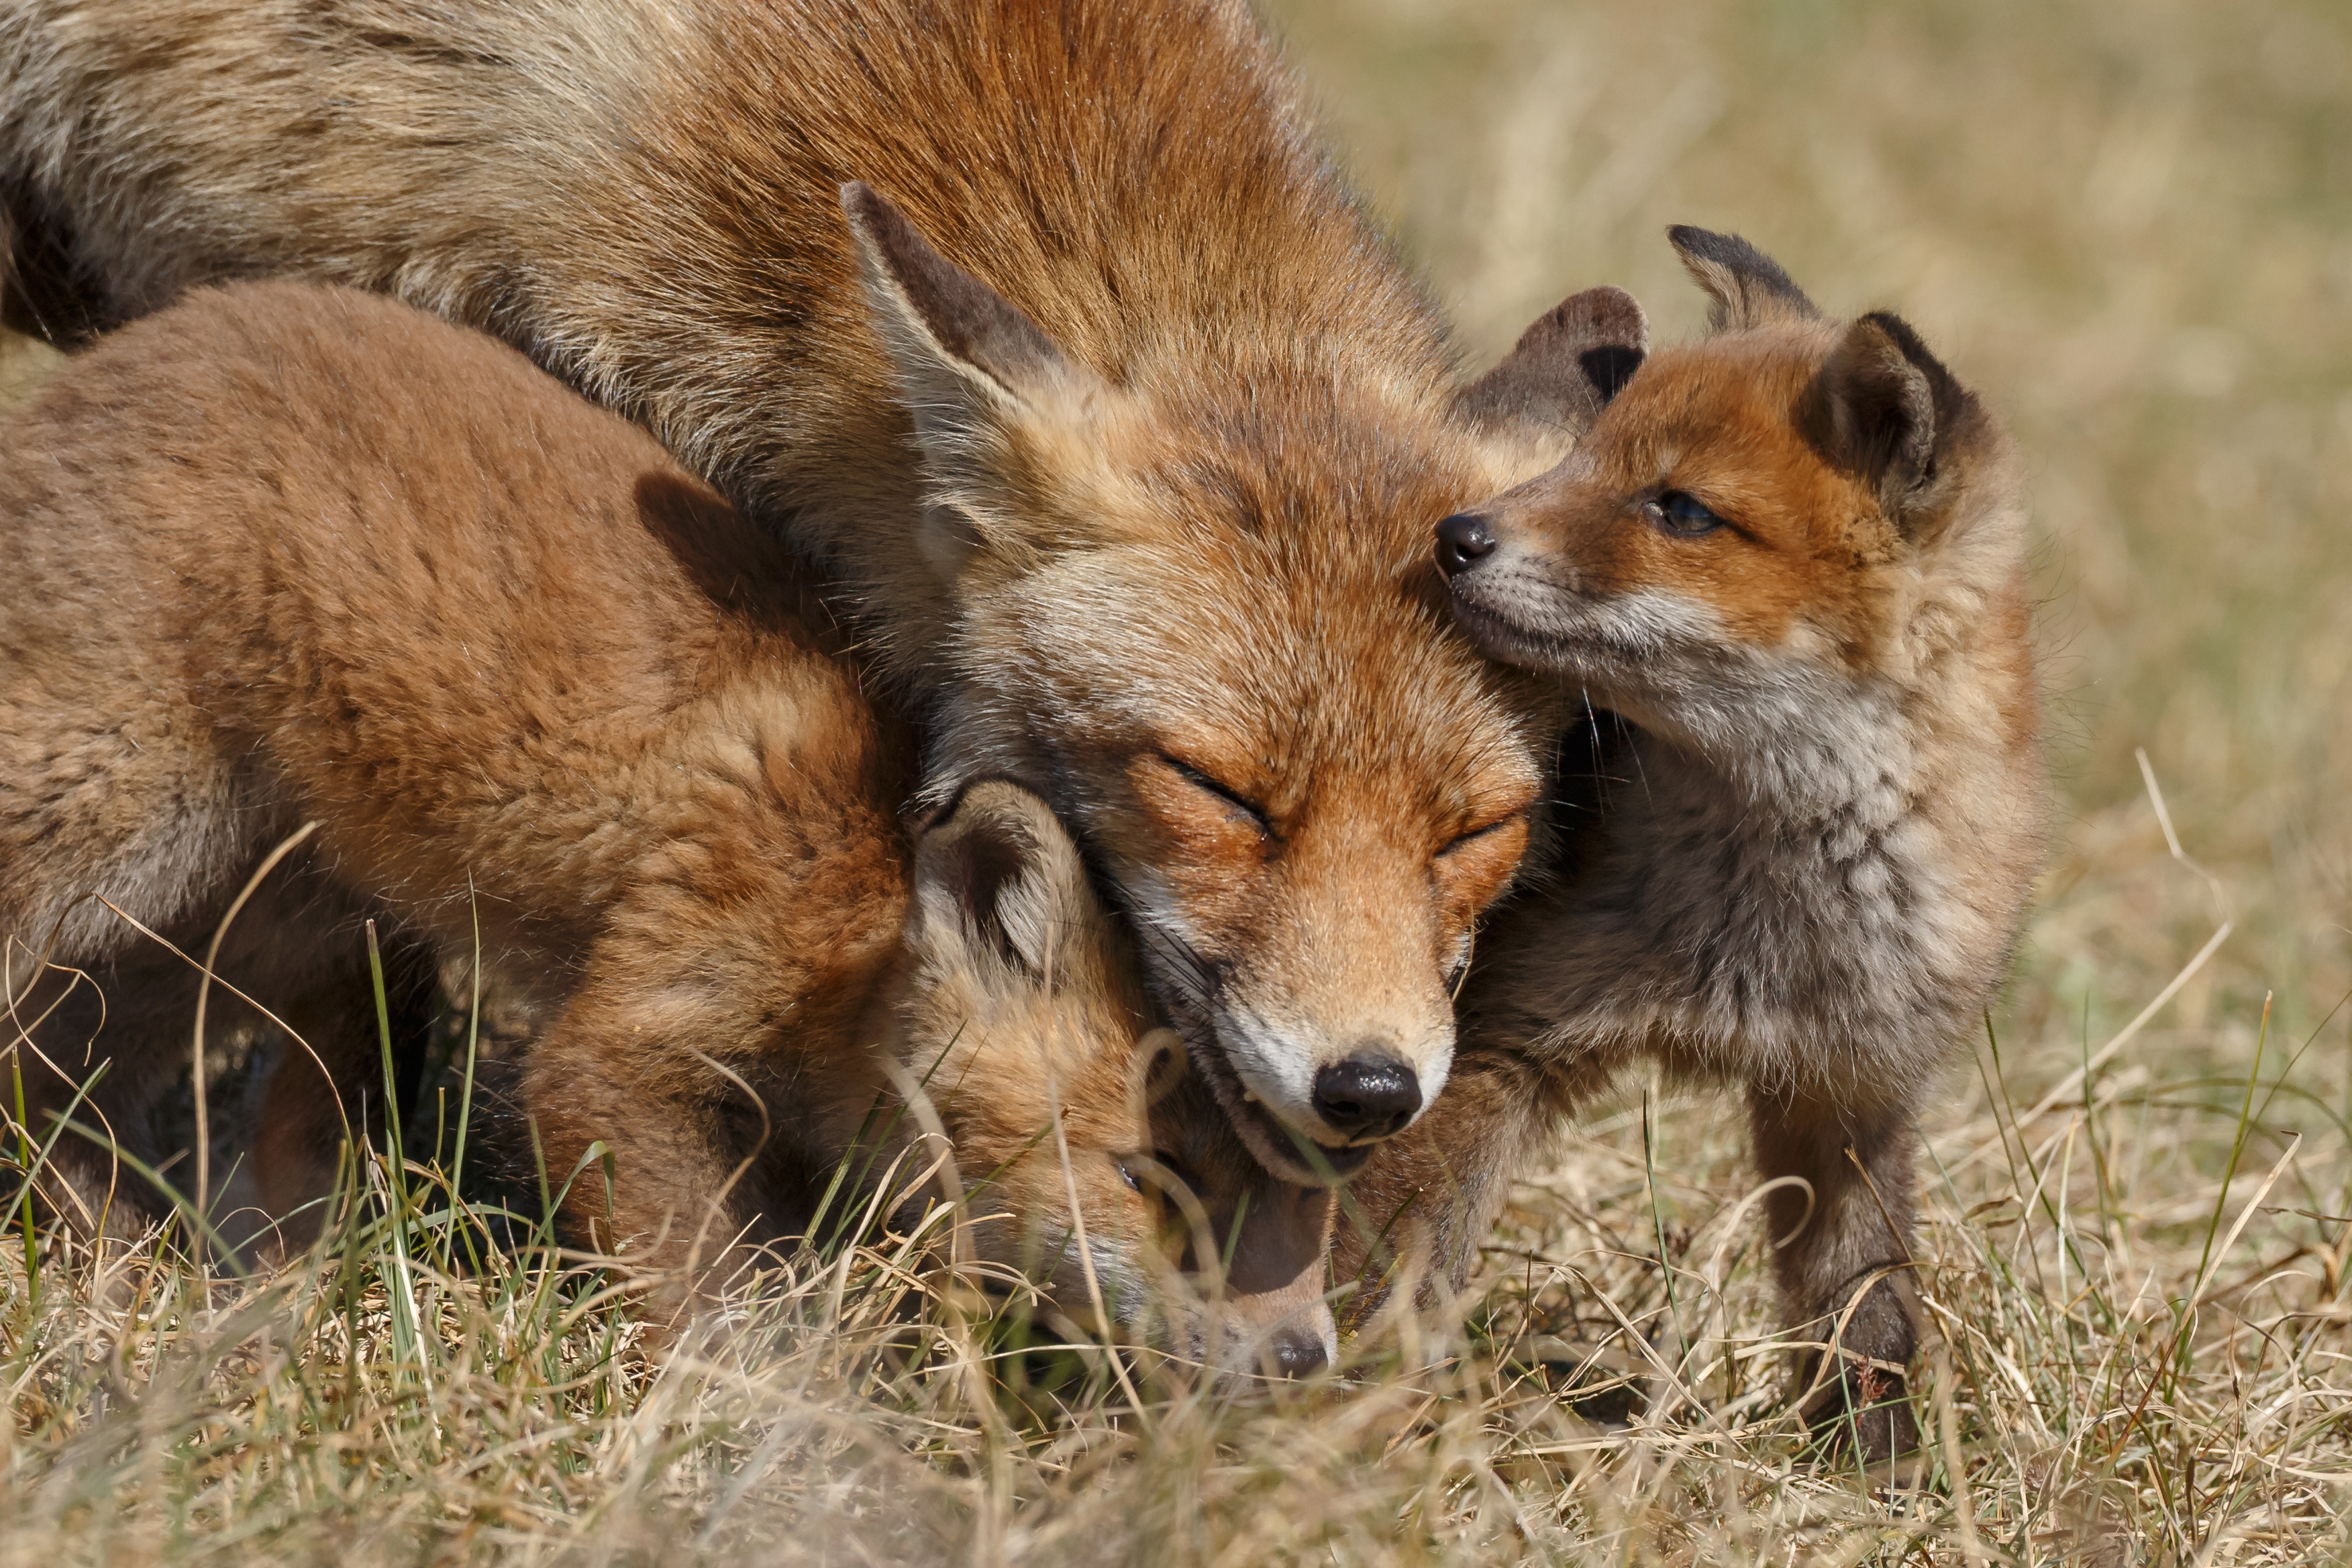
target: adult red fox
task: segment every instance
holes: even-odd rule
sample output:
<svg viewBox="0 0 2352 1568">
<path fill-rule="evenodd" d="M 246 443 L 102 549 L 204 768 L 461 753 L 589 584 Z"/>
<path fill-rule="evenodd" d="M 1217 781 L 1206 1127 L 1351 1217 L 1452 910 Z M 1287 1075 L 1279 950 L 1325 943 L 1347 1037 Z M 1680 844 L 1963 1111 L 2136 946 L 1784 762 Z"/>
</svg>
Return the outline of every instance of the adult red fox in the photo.
<svg viewBox="0 0 2352 1568">
<path fill-rule="evenodd" d="M 1828 319 L 1773 263 L 1739 240 L 1678 227 L 1672 241 L 1715 305 L 1713 335 L 1641 361 L 1647 330 L 1629 297 L 1587 315 L 1584 350 L 1596 362 L 1639 363 L 1563 465 L 1439 526 L 1437 550 L 1460 620 L 1497 657 L 1553 674 L 1631 727 L 1601 749 L 1603 806 L 1559 879 L 1497 918 L 1466 991 L 1463 1053 L 1447 1102 L 1355 1184 L 1376 1224 L 1407 1202 L 1458 1285 L 1528 1146 L 1640 1056 L 1683 1076 L 1744 1084 L 1761 1176 L 1790 1180 L 1766 1200 L 1790 1315 L 1844 1352 L 1822 1413 L 1880 1455 L 1911 1441 L 1901 1383 L 1914 1332 L 1885 1277 L 1910 1258 L 1916 1117 L 2004 975 L 2043 841 L 2044 791 L 2018 462 L 1993 417 L 1893 314 Z"/>
<path fill-rule="evenodd" d="M 229 925 L 211 999 L 215 1028 L 239 997 L 273 1009 L 319 1055 L 291 1051 L 268 1090 L 255 1157 L 268 1206 L 285 1216 L 328 1185 L 344 1103 L 375 1053 L 361 920 L 373 915 L 436 965 L 468 964 L 478 937 L 489 993 L 529 1030 L 521 1090 L 559 1177 L 601 1138 L 616 1160 L 612 1198 L 593 1175 L 573 1186 L 570 1232 L 662 1279 L 674 1304 L 809 1222 L 812 1199 L 881 1104 L 882 1159 L 953 1157 L 982 1260 L 1034 1262 L 1068 1306 L 1101 1300 L 1129 1325 L 1168 1310 L 1178 1350 L 1223 1364 L 1319 1365 L 1329 1341 L 1322 1254 L 1328 1197 L 1265 1176 L 1204 1086 L 1154 1064 L 1183 1058 L 1150 1019 L 1125 938 L 1098 908 L 1075 847 L 1042 800 L 999 779 L 965 786 L 910 845 L 897 814 L 908 770 L 782 544 L 742 520 L 639 429 L 581 400 L 496 341 L 367 294 L 284 282 L 206 292 L 99 343 L 0 432 L 0 938 L 7 948 L 12 1048 L 39 1136 L 67 1110 L 157 1165 L 150 1113 L 190 1055 L 192 971 L 197 955 L 271 847 L 316 826 Z M 91 1225 L 143 1185 L 114 1182 L 103 1147 L 68 1134 L 55 1145 L 52 1206 Z M 1196 1284 L 1234 1248 L 1223 1305 L 1153 1289 L 1197 1258 Z"/>
<path fill-rule="evenodd" d="M 1437 1094 L 1454 1039 L 1449 996 L 1476 918 L 1515 873 L 1558 719 L 1555 694 L 1480 658 L 1450 623 L 1425 544 L 1433 521 L 1557 460 L 1556 427 L 1584 388 L 1549 317 L 1486 379 L 1461 388 L 1441 324 L 1314 144 L 1287 79 L 1239 0 L 555 1 L 464 6 L 397 0 L 24 0 L 0 16 L 0 194 L 16 233 L 16 310 L 60 333 L 134 316 L 206 279 L 290 272 L 378 289 L 502 335 L 594 397 L 631 415 L 825 572 L 834 603 L 927 727 L 925 800 L 982 774 L 1018 779 L 1053 803 L 1139 927 L 1149 977 L 1254 1148 L 1280 1171 L 1352 1167 Z"/>
</svg>

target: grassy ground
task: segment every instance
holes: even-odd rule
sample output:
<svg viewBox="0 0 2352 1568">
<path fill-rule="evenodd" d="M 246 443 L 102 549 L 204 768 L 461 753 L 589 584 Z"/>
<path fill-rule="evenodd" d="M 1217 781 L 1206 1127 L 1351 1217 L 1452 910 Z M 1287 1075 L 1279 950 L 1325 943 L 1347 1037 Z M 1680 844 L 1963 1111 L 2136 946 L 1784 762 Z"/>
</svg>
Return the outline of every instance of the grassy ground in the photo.
<svg viewBox="0 0 2352 1568">
<path fill-rule="evenodd" d="M 1404 1355 L 1361 1363 L 1351 1384 L 1244 1399 L 1151 1385 L 1138 1414 L 1096 1366 L 1058 1384 L 904 1276 L 891 1242 L 797 1262 L 761 1322 L 706 1369 L 638 1360 L 612 1303 L 562 1288 L 527 1249 L 458 1280 L 433 1194 L 275 1281 L 202 1291 L 185 1268 L 134 1260 L 107 1283 L 0 1248 L 0 1568 L 85 1562 L 779 1561 L 2299 1563 L 2346 1556 L 2352 1469 L 2352 1310 L 2344 1294 L 2352 1185 L 2352 15 L 2326 0 L 1939 0 L 1897 7 L 1816 0 L 1538 5 L 1527 0 L 1283 0 L 1276 14 L 1357 171 L 1485 356 L 1563 292 L 1599 280 L 1632 287 L 1669 337 L 1699 319 L 1659 232 L 1684 220 L 1748 234 L 1833 309 L 1894 305 L 2009 415 L 2032 461 L 2062 835 L 2011 993 L 1933 1119 L 1922 1296 L 1943 1333 L 1920 1386 L 1934 1452 L 1913 1486 L 1808 1466 L 1790 1422 L 1732 1120 L 1714 1100 L 1635 1097 L 1524 1185 L 1472 1299 Z M 0 353 L 0 397 L 29 361 Z"/>
</svg>

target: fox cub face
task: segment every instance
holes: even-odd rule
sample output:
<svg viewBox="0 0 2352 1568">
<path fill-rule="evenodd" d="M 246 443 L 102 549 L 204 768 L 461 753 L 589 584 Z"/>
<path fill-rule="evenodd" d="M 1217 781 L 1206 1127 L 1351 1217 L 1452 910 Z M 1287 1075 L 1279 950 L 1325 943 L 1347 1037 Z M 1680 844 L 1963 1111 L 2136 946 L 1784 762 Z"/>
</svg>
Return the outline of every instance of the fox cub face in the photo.
<svg viewBox="0 0 2352 1568">
<path fill-rule="evenodd" d="M 1146 973 L 1252 1149 L 1293 1177 L 1353 1170 L 1377 1142 L 1407 1126 L 1443 1087 L 1454 1045 L 1450 987 L 1469 952 L 1472 924 L 1509 882 L 1525 848 L 1554 695 L 1486 662 L 1450 626 L 1417 529 L 1472 496 L 1492 493 L 1507 472 L 1451 413 L 1309 367 L 1240 385 L 1136 369 L 1117 383 L 1064 352 L 1026 315 L 940 256 L 880 195 L 853 184 L 844 197 L 877 330 L 889 348 L 924 461 L 929 508 L 905 570 L 938 583 L 950 674 L 933 730 L 940 787 L 991 772 L 1022 779 L 1053 802 L 1139 926 Z"/>
<path fill-rule="evenodd" d="M 2014 572 L 2020 543 L 2005 444 L 1990 416 L 1899 318 L 1880 311 L 1846 324 L 1827 319 L 1775 264 L 1738 239 L 1679 227 L 1671 235 L 1685 264 L 1714 298 L 1714 334 L 1646 357 L 1641 310 L 1628 297 L 1596 327 L 1592 343 L 1639 364 L 1560 466 L 1440 526 L 1438 551 L 1462 623 L 1498 658 L 1574 674 L 1598 701 L 1663 735 L 1705 747 L 1771 727 L 1834 723 L 1824 695 L 1877 675 L 1910 680 L 1943 585 L 1991 586 Z"/>
<path fill-rule="evenodd" d="M 1019 1268 L 1076 1317 L 1100 1308 L 1121 1331 L 1160 1343 L 1180 1359 L 1221 1370 L 1298 1375 L 1322 1365 L 1335 1346 L 1332 1315 L 1324 1296 L 1330 1193 L 1275 1179 L 1240 1142 L 1173 1030 L 1151 1028 L 1129 946 L 1096 901 L 1076 847 L 1044 802 L 1011 783 L 985 779 L 972 784 L 919 843 L 903 969 L 890 1004 L 900 1092 L 933 1114 L 952 1152 L 973 1245 L 982 1261 Z"/>
</svg>

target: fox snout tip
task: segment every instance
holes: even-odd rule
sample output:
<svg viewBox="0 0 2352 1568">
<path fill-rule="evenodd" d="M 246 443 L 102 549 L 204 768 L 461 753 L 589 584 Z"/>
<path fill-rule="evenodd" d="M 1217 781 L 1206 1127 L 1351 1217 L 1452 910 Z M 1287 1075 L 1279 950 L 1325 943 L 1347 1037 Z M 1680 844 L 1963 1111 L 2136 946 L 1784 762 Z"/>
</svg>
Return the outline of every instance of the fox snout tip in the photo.
<svg viewBox="0 0 2352 1568">
<path fill-rule="evenodd" d="M 1264 1359 L 1269 1376 L 1295 1379 L 1307 1377 L 1324 1369 L 1329 1363 L 1330 1354 L 1322 1333 L 1311 1324 L 1292 1324 L 1277 1330 L 1265 1343 Z"/>
<path fill-rule="evenodd" d="M 1321 1122 L 1351 1143 L 1382 1140 L 1407 1126 L 1422 1108 L 1423 1097 L 1418 1076 L 1410 1065 L 1389 1055 L 1353 1055 L 1319 1070 L 1315 1078 L 1311 1103 Z"/>
<path fill-rule="evenodd" d="M 1206 1329 L 1210 1340 L 1202 1345 L 1198 1374 L 1211 1384 L 1244 1386 L 1308 1378 L 1328 1368 L 1337 1355 L 1336 1318 L 1328 1304 L 1318 1302 L 1311 1310 L 1300 1311 L 1274 1325 L 1252 1325 L 1229 1319 Z"/>
<path fill-rule="evenodd" d="M 1489 520 L 1477 513 L 1458 513 L 1443 519 L 1436 527 L 1436 558 L 1441 570 L 1448 579 L 1454 578 L 1493 554 L 1496 547 L 1496 539 Z"/>
<path fill-rule="evenodd" d="M 1253 1018 L 1222 1016 L 1218 1052 L 1200 1052 L 1236 1130 L 1262 1166 L 1286 1182 L 1319 1187 L 1348 1180 L 1360 1171 L 1381 1143 L 1404 1131 L 1437 1099 L 1449 1075 L 1454 1045 L 1450 1017 L 1428 1019 L 1417 1030 L 1393 1020 L 1365 1020 L 1330 1035 L 1265 1028 Z"/>
</svg>

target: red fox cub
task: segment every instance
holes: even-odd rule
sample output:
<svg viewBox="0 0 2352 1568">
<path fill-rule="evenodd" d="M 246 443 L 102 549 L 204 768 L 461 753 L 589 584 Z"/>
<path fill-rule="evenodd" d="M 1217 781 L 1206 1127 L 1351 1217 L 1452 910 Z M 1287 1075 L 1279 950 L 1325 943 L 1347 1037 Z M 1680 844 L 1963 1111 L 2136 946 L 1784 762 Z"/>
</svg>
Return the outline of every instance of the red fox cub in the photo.
<svg viewBox="0 0 2352 1568">
<path fill-rule="evenodd" d="M 1440 320 L 1314 143 L 1292 85 L 1240 0 L 678 0 L 449 5 L 436 0 L 110 0 L 101 21 L 79 0 L 14 0 L 0 26 L 0 205 L 15 233 L 16 309 L 61 334 L 152 309 L 195 282 L 287 272 L 380 290 L 504 336 L 596 399 L 633 416 L 825 574 L 835 604 L 928 732 L 922 798 L 936 804 L 976 775 L 1017 779 L 1053 803 L 1139 932 L 1147 977 L 1252 1146 L 1277 1170 L 1351 1169 L 1439 1092 L 1454 1041 L 1451 993 L 1477 918 L 1513 877 L 1561 709 L 1555 691 L 1484 661 L 1449 622 L 1426 551 L 1429 524 L 1558 460 L 1557 427 L 1583 382 L 1561 370 L 1549 318 L 1508 361 L 1465 391 Z"/>
<path fill-rule="evenodd" d="M 39 1133 L 68 1109 L 156 1165 L 152 1113 L 191 1052 L 191 967 L 145 929 L 197 956 L 271 847 L 317 824 L 226 928 L 212 1019 L 239 995 L 275 1010 L 320 1056 L 291 1051 L 268 1089 L 254 1155 L 265 1203 L 283 1216 L 320 1193 L 374 1041 L 360 920 L 375 916 L 429 967 L 469 964 L 478 922 L 487 987 L 528 1029 L 521 1092 L 559 1175 L 600 1138 L 614 1150 L 616 1182 L 575 1185 L 571 1234 L 660 1278 L 670 1306 L 725 1282 L 754 1246 L 792 1235 L 877 1102 L 901 1102 L 887 1146 L 926 1169 L 943 1134 L 986 1261 L 1036 1262 L 1066 1306 L 1099 1300 L 1130 1326 L 1168 1310 L 1178 1350 L 1225 1365 L 1319 1365 L 1330 1342 L 1322 1291 L 1328 1197 L 1267 1178 L 1210 1095 L 1153 1030 L 1125 940 L 1097 906 L 1076 852 L 1044 801 L 1003 780 L 969 784 L 910 845 L 895 812 L 909 774 L 779 541 L 745 523 L 637 428 L 582 401 L 502 345 L 377 297 L 284 282 L 205 292 L 76 358 L 0 434 L 0 936 L 7 946 L 11 1040 Z M 88 1225 L 139 1196 L 99 1145 L 68 1134 L 57 1144 L 51 1206 Z M 1213 1304 L 1156 1288 L 1229 1246 L 1229 1300 Z"/>
<path fill-rule="evenodd" d="M 1907 1447 L 1913 1427 L 1899 1397 L 1914 1331 L 1885 1277 L 1910 1258 L 1916 1117 L 2004 975 L 2043 842 L 2043 782 L 2018 463 L 1993 417 L 1893 314 L 1828 319 L 1772 262 L 1736 239 L 1679 227 L 1673 243 L 1714 302 L 1714 334 L 1642 362 L 1559 467 L 1439 525 L 1437 550 L 1460 621 L 1496 657 L 1554 674 L 1625 723 L 1599 819 L 1559 882 L 1512 908 L 1486 936 L 1465 1003 L 1464 1055 L 1446 1106 L 1359 1186 L 1376 1221 L 1444 1167 L 1454 1204 L 1432 1204 L 1441 1256 L 1459 1282 L 1519 1150 L 1637 1056 L 1654 1056 L 1675 1074 L 1744 1083 L 1761 1175 L 1797 1178 L 1767 1199 L 1788 1311 L 1845 1352 L 1827 1419 L 1853 1419 L 1874 1453 Z M 1634 360 L 1645 346 L 1639 308 L 1622 296 L 1614 313 L 1592 315 L 1591 351 Z"/>
</svg>

